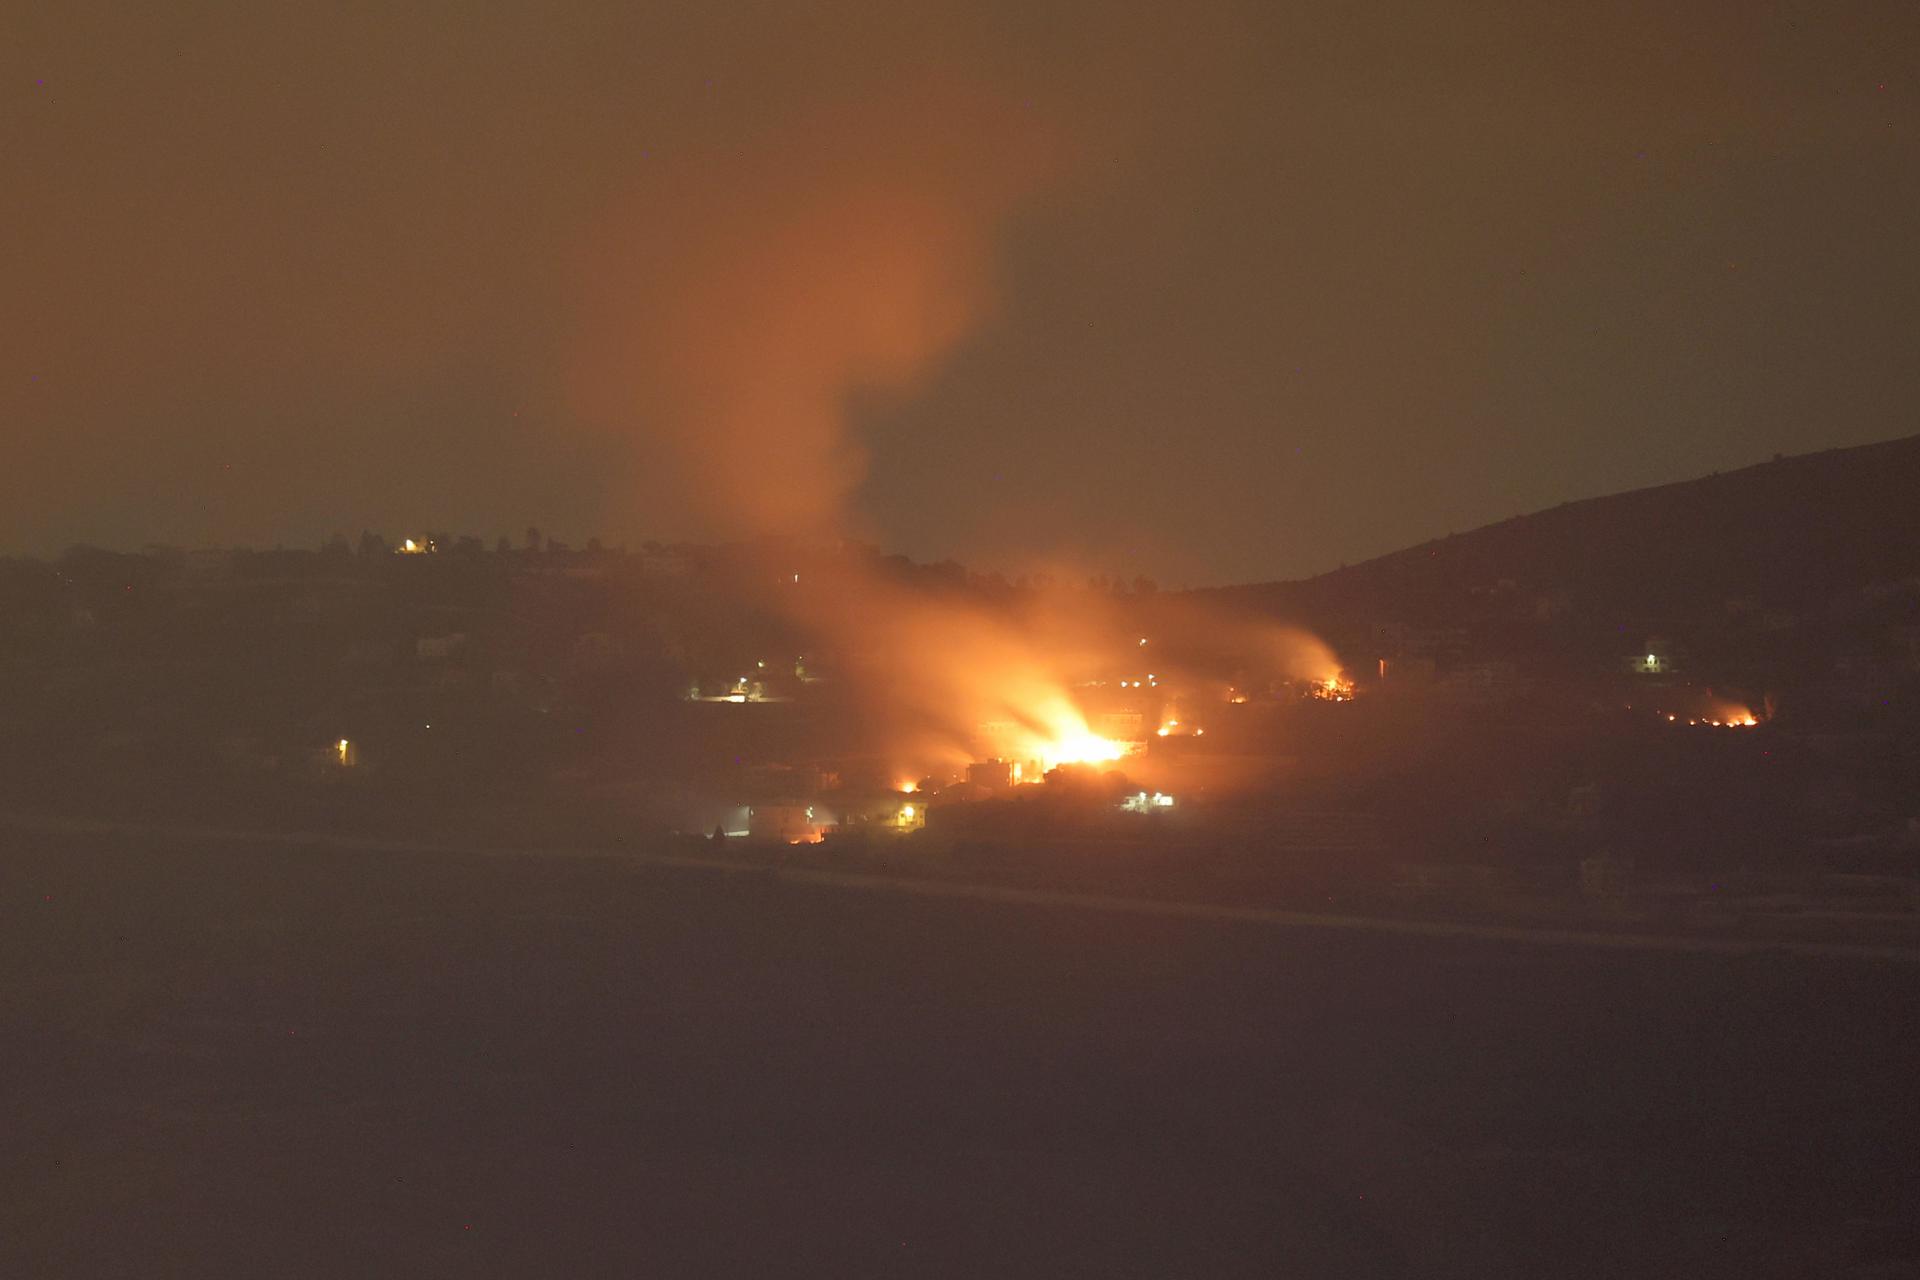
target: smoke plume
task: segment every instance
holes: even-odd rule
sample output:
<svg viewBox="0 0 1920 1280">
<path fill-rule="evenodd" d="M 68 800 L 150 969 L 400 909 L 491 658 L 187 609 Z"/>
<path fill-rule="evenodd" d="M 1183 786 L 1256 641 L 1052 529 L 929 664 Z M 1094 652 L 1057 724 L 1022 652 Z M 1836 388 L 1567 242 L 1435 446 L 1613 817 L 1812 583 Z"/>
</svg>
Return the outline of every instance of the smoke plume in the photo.
<svg viewBox="0 0 1920 1280">
<path fill-rule="evenodd" d="M 682 487 L 681 506 L 713 536 L 822 535 L 845 529 L 848 497 L 865 473 L 865 453 L 848 432 L 848 402 L 855 395 L 905 394 L 987 318 L 993 305 L 996 239 L 1009 213 L 1045 179 L 1055 147 L 1044 129 L 1026 114 L 981 94 L 945 85 L 919 88 L 892 101 L 829 109 L 717 152 L 668 158 L 608 218 L 588 254 L 585 318 L 573 394 L 589 419 L 645 440 L 644 465 L 667 467 Z"/>
<path fill-rule="evenodd" d="M 865 474 L 865 454 L 849 428 L 849 403 L 860 397 L 908 394 L 993 314 L 998 243 L 1010 217 L 1057 172 L 1058 142 L 1025 111 L 944 84 L 879 105 L 823 111 L 773 133 L 711 152 L 668 159 L 617 207 L 589 248 L 574 394 L 586 417 L 645 442 L 645 463 L 672 476 L 682 510 L 721 539 L 816 542 L 850 530 L 849 498 Z M 1038 762 L 1111 759 L 1120 748 L 1094 735 L 1071 689 L 1091 673 L 1124 670 L 1139 656 L 1121 647 L 1114 605 L 1089 592 L 1030 592 L 1011 602 L 899 581 L 859 557 L 826 557 L 830 569 L 779 595 L 781 610 L 840 659 L 884 740 L 884 750 L 904 769 L 945 771 L 985 753 Z M 1308 648 L 1282 636 L 1243 634 L 1248 647 Z M 1180 627 L 1216 639 L 1229 629 L 1193 614 Z M 1308 652 L 1307 665 L 1326 665 L 1331 656 Z"/>
</svg>

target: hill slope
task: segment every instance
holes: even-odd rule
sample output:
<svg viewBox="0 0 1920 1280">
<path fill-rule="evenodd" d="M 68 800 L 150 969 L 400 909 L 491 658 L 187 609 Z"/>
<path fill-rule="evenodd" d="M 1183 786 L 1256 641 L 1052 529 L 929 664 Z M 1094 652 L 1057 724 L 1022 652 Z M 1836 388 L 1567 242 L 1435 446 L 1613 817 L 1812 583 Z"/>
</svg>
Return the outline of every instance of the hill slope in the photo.
<svg viewBox="0 0 1920 1280">
<path fill-rule="evenodd" d="M 1319 619 L 1444 617 L 1475 590 L 1510 581 L 1521 591 L 1568 593 L 1583 612 L 1672 618 L 1722 608 L 1729 598 L 1747 599 L 1762 608 L 1804 611 L 1870 583 L 1920 575 L 1920 439 L 1919 435 L 1888 442 L 1793 457 L 1689 481 L 1574 502 L 1410 548 L 1307 580 L 1222 589 L 1216 595 L 1234 603 Z"/>
</svg>

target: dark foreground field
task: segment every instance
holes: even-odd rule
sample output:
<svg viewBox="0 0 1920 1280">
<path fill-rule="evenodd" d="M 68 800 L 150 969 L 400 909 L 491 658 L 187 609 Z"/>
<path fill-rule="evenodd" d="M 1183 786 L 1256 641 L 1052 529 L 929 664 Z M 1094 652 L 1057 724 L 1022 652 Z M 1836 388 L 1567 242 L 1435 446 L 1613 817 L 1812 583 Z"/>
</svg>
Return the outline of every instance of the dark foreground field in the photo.
<svg viewBox="0 0 1920 1280">
<path fill-rule="evenodd" d="M 591 861 L 343 853 L 0 833 L 0 1274 L 11 1276 L 1229 1276 L 1920 1276 L 1920 1090 L 1920 968 L 1803 959 L 1614 953 L 1163 920 L 1061 908 L 927 900 Z"/>
</svg>

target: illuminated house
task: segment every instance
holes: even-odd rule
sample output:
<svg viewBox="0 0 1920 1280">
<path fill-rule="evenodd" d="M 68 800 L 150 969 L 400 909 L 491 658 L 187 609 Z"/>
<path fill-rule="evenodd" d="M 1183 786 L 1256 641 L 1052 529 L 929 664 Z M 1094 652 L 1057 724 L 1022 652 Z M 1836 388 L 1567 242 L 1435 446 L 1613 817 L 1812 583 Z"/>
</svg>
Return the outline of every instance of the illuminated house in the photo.
<svg viewBox="0 0 1920 1280">
<path fill-rule="evenodd" d="M 770 692 L 766 681 L 746 674 L 729 677 L 709 677 L 693 684 L 687 693 L 688 700 L 712 703 L 753 703 L 790 701 L 787 697 Z"/>
<path fill-rule="evenodd" d="M 884 792 L 863 796 L 841 794 L 834 797 L 840 831 L 909 832 L 923 828 L 926 821 L 926 802 L 919 796 L 894 792 Z"/>
<path fill-rule="evenodd" d="M 1625 661 L 1626 670 L 1636 675 L 1653 676 L 1670 675 L 1679 669 L 1677 648 L 1671 641 L 1663 637 L 1649 637 L 1642 651 L 1629 656 Z"/>
<path fill-rule="evenodd" d="M 303 762 L 308 775 L 317 780 L 328 780 L 350 775 L 357 771 L 360 765 L 359 742 L 345 737 L 339 737 L 322 745 L 306 747 L 294 758 Z"/>
</svg>

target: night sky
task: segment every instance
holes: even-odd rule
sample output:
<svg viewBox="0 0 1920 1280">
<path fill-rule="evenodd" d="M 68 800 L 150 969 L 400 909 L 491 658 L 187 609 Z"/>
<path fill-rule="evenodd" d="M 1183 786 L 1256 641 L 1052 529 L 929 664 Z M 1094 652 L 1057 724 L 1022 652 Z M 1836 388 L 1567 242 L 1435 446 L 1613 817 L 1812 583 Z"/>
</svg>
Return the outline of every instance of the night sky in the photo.
<svg viewBox="0 0 1920 1280">
<path fill-rule="evenodd" d="M 336 530 L 519 532 L 530 523 L 578 543 L 844 529 L 910 554 L 1015 570 L 1048 559 L 1195 585 L 1302 575 L 1557 502 L 1920 429 L 1920 22 L 1911 0 L 1634 4 L 938 3 L 231 5 L 69 1 L 14 9 L 0 24 L 0 550 L 46 554 L 69 544 L 314 545 Z"/>
</svg>

